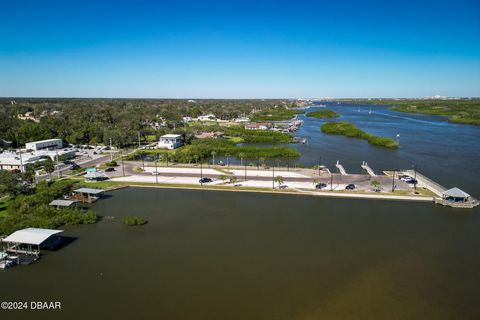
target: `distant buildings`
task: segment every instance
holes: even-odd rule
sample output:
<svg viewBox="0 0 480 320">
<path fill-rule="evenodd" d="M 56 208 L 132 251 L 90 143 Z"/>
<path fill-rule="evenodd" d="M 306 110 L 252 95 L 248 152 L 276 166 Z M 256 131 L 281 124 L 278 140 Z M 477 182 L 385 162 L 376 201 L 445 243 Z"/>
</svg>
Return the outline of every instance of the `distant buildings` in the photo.
<svg viewBox="0 0 480 320">
<path fill-rule="evenodd" d="M 30 142 L 26 143 L 26 149 L 28 150 L 32 150 L 36 151 L 46 149 L 60 149 L 63 147 L 63 143 L 61 139 L 47 139 L 49 140 L 45 140 Z"/>
<path fill-rule="evenodd" d="M 177 134 L 167 134 L 162 136 L 161 136 L 158 143 L 158 147 L 161 148 L 171 149 L 175 149 L 183 145 L 183 140 L 181 135 Z"/>
<path fill-rule="evenodd" d="M 27 120 L 35 122 L 40 122 L 40 120 L 36 118 L 35 117 L 33 112 L 26 112 L 26 113 L 22 115 L 20 114 L 16 117 L 21 120 Z"/>
<path fill-rule="evenodd" d="M 259 122 L 257 123 L 249 123 L 245 124 L 245 129 L 248 130 L 267 130 L 270 128 L 270 124 L 265 122 Z"/>
</svg>

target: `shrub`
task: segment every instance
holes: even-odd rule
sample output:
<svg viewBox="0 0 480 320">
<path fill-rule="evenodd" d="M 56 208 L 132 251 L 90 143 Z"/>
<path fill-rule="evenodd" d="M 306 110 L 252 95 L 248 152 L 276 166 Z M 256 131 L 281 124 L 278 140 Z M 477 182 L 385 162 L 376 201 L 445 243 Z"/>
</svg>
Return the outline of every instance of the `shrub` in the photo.
<svg viewBox="0 0 480 320">
<path fill-rule="evenodd" d="M 135 216 L 123 216 L 121 219 L 121 220 L 124 225 L 131 226 L 137 226 L 146 224 L 148 221 L 141 217 Z"/>
</svg>

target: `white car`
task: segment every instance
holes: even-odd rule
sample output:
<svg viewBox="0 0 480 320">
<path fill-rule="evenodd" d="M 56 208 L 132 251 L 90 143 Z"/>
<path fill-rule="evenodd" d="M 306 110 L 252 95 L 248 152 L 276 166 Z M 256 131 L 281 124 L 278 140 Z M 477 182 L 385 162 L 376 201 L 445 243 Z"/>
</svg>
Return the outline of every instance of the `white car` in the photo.
<svg viewBox="0 0 480 320">
<path fill-rule="evenodd" d="M 157 171 L 154 171 L 150 174 L 154 175 L 158 175 L 161 173 Z"/>
</svg>

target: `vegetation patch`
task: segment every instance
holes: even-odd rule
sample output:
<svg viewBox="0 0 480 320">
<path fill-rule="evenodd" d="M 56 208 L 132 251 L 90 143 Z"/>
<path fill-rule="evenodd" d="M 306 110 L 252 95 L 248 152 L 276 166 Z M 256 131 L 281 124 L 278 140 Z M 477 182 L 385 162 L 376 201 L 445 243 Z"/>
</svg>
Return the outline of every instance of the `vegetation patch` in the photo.
<svg viewBox="0 0 480 320">
<path fill-rule="evenodd" d="M 124 225 L 131 226 L 136 226 L 145 225 L 148 221 L 141 217 L 135 216 L 123 216 L 121 219 L 121 220 Z"/>
<path fill-rule="evenodd" d="M 303 114 L 305 112 L 302 110 L 296 110 L 290 109 L 283 107 L 278 107 L 274 108 L 261 111 L 256 113 L 251 117 L 249 118 L 253 121 L 281 121 L 288 120 L 292 119 L 295 115 L 299 114 Z"/>
<path fill-rule="evenodd" d="M 62 198 L 64 194 L 70 194 L 76 184 L 71 180 L 61 180 L 53 182 L 42 181 L 34 187 L 28 188 L 24 187 L 20 189 L 11 184 L 20 184 L 25 185 L 25 180 L 17 179 L 9 179 L 9 181 L 4 180 L 1 182 L 9 184 L 5 190 L 11 197 L 4 203 L 4 214 L 0 215 L 0 235 L 11 233 L 19 229 L 30 227 L 45 228 L 56 228 L 62 225 L 88 224 L 97 222 L 97 217 L 95 213 L 89 210 L 87 211 L 75 208 L 56 209 L 48 205 L 52 200 Z M 8 174 L 14 175 L 18 174 L 8 172 Z"/>
<path fill-rule="evenodd" d="M 312 112 L 306 114 L 307 117 L 311 117 L 320 119 L 329 118 L 335 118 L 340 116 L 340 114 L 334 111 L 327 109 L 322 109 L 324 110 L 320 110 Z"/>
<path fill-rule="evenodd" d="M 214 151 L 217 156 L 232 157 L 247 159 L 257 159 L 261 158 L 270 159 L 295 158 L 301 156 L 297 149 L 286 147 L 268 147 L 246 146 L 237 146 L 232 140 L 219 138 L 220 139 L 205 139 L 193 140 L 191 144 L 175 150 L 143 150 L 142 153 L 152 157 L 159 155 L 161 160 L 166 160 L 167 156 L 169 161 L 181 163 L 195 163 L 210 158 Z M 136 160 L 140 159 L 140 153 L 129 154 L 128 160 Z"/>
<path fill-rule="evenodd" d="M 321 131 L 327 134 L 331 134 L 342 135 L 349 137 L 362 139 L 366 140 L 371 144 L 377 146 L 388 148 L 398 148 L 398 144 L 394 139 L 376 136 L 369 134 L 358 128 L 355 125 L 348 122 L 329 122 L 321 125 Z"/>
</svg>

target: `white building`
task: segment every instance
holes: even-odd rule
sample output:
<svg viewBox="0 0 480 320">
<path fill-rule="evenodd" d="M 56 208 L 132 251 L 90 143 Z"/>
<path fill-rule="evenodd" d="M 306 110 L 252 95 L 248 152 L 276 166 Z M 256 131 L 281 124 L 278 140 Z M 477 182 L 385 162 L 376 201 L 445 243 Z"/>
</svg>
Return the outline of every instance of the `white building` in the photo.
<svg viewBox="0 0 480 320">
<path fill-rule="evenodd" d="M 40 161 L 44 161 L 46 159 L 40 155 L 35 155 L 28 153 L 19 155 L 21 154 L 14 152 L 5 152 L 0 154 L 0 170 L 12 170 L 17 169 L 21 171 L 25 171 L 25 167 L 29 164 L 33 164 Z"/>
<path fill-rule="evenodd" d="M 32 150 L 36 151 L 44 149 L 59 149 L 63 147 L 63 143 L 61 139 L 47 139 L 49 140 L 45 140 L 30 142 L 26 143 L 26 149 L 28 150 Z"/>
<path fill-rule="evenodd" d="M 213 114 L 208 114 L 206 115 L 202 115 L 198 117 L 197 118 L 198 121 L 216 121 L 217 119 L 215 115 Z"/>
<path fill-rule="evenodd" d="M 168 134 L 160 137 L 158 144 L 159 149 L 160 148 L 175 149 L 183 145 L 183 140 L 181 135 L 177 134 Z"/>
<path fill-rule="evenodd" d="M 30 164 L 34 164 L 38 162 L 43 162 L 48 156 L 54 161 L 56 161 L 58 156 L 60 162 L 63 162 L 63 160 L 75 158 L 75 151 L 71 149 L 69 150 L 56 150 L 54 151 L 44 150 L 28 152 L 22 152 L 21 154 L 18 152 L 6 152 L 0 153 L 0 170 L 10 170 L 17 169 L 25 172 L 25 167 Z"/>
</svg>

